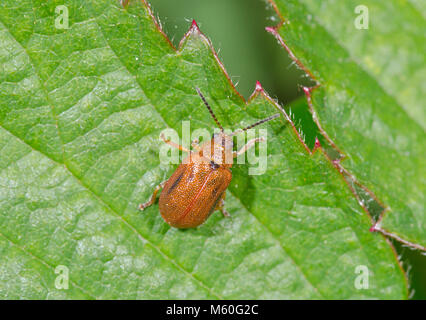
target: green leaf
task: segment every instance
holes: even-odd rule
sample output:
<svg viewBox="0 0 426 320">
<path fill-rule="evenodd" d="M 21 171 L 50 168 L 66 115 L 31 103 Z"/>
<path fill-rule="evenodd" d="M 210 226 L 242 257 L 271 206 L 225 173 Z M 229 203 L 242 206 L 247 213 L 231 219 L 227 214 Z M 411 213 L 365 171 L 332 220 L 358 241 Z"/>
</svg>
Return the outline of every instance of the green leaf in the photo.
<svg viewBox="0 0 426 320">
<path fill-rule="evenodd" d="M 135 0 L 124 10 L 117 1 L 24 1 L 6 0 L 0 6 L 0 248 L 0 297 L 34 299 L 119 298 L 123 299 L 220 298 L 324 298 L 407 298 L 406 278 L 389 243 L 381 234 L 368 232 L 372 221 L 356 201 L 342 176 L 319 147 L 313 154 L 306 148 L 285 112 L 258 86 L 248 104 L 236 93 L 205 37 L 194 24 L 176 51 L 154 24 L 147 5 Z M 240 127 L 280 110 L 282 118 L 268 124 L 268 165 L 266 174 L 256 176 L 248 175 L 249 165 L 234 165 L 233 180 L 227 194 L 227 209 L 233 217 L 224 219 L 218 211 L 200 228 L 184 230 L 170 228 L 162 219 L 155 204 L 142 213 L 136 209 L 138 204 L 147 200 L 156 185 L 169 176 L 174 168 L 159 164 L 159 132 L 168 127 L 181 131 L 181 121 L 191 119 L 191 128 L 212 128 L 214 123 L 194 90 L 195 85 L 200 87 L 225 127 Z M 55 29 L 56 5 L 64 5 L 69 9 L 70 29 Z M 58 265 L 69 269 L 69 289 L 57 288 Z M 360 275 L 359 266 L 368 267 L 368 289 L 357 289 L 355 284 Z"/>
<path fill-rule="evenodd" d="M 354 176 L 357 181 L 371 192 L 386 209 L 375 228 L 386 234 L 424 249 L 426 244 L 425 180 L 424 151 L 426 147 L 425 133 L 426 119 L 424 104 L 426 74 L 425 59 L 426 44 L 424 33 L 426 26 L 424 5 L 414 1 L 363 1 L 362 5 L 368 9 L 368 29 L 356 29 L 355 22 L 365 10 L 356 11 L 359 1 L 276 0 L 277 9 L 285 22 L 277 30 L 279 39 L 285 41 L 285 45 L 318 82 L 320 86 L 312 92 L 312 106 L 315 117 L 324 134 L 344 156 L 341 166 Z"/>
</svg>

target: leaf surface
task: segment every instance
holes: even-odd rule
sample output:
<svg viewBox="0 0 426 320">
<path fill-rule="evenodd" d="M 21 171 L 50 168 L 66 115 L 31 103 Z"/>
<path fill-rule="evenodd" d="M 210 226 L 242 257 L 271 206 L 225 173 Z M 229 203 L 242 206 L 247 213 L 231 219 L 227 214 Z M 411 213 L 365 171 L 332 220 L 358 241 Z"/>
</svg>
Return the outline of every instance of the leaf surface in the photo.
<svg viewBox="0 0 426 320">
<path fill-rule="evenodd" d="M 13 299 L 104 298 L 138 299 L 307 298 L 389 298 L 402 299 L 407 297 L 406 278 L 389 243 L 382 235 L 369 232 L 371 220 L 355 200 L 344 180 L 320 148 L 312 154 L 305 146 L 285 113 L 259 86 L 247 104 L 234 90 L 204 35 L 194 24 L 176 51 L 156 27 L 146 3 L 134 1 L 124 10 L 116 1 L 7 1 L 0 5 L 0 230 L 0 297 Z M 155 204 L 142 213 L 136 208 L 151 195 L 154 187 L 169 176 L 174 167 L 159 164 L 159 132 L 168 127 L 181 132 L 182 121 L 190 119 L 192 129 L 213 127 L 214 123 L 195 91 L 194 86 L 200 87 L 225 127 L 239 128 L 280 110 L 281 118 L 268 125 L 268 166 L 265 175 L 256 176 L 248 175 L 249 165 L 234 165 L 232 182 L 227 194 L 227 209 L 233 217 L 226 220 L 217 211 L 200 228 L 185 230 L 171 229 L 162 219 Z M 69 9 L 70 29 L 55 29 L 56 5 L 63 4 Z M 69 271 L 69 288 L 65 290 L 55 286 L 57 266 L 65 266 Z M 368 291 L 355 288 L 360 265 L 369 269 Z"/>
</svg>

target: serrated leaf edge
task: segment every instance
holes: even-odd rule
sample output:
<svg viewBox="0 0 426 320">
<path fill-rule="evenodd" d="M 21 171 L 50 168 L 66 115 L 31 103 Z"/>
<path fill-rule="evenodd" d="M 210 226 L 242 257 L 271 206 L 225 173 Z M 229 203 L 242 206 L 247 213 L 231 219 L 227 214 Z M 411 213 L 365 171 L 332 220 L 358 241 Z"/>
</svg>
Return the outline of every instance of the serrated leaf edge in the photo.
<svg viewBox="0 0 426 320">
<path fill-rule="evenodd" d="M 394 239 L 414 249 L 426 251 L 426 248 L 419 244 L 411 242 L 381 227 L 380 224 L 385 214 L 389 211 L 386 205 L 369 189 L 358 181 L 355 176 L 348 171 L 341 165 L 340 161 L 333 161 L 329 159 L 340 173 L 345 173 L 344 177 L 348 186 L 360 205 L 370 218 L 372 222 L 370 229 L 371 232 L 380 232 L 386 239 L 389 237 Z M 267 0 L 271 5 L 281 21 L 275 26 L 265 28 L 266 31 L 272 34 L 288 53 L 290 57 L 297 65 L 303 71 L 317 84 L 312 87 L 303 87 L 303 88 L 312 117 L 318 128 L 321 134 L 328 142 L 341 156 L 340 160 L 344 160 L 347 156 L 344 151 L 341 150 L 322 127 L 317 116 L 312 104 L 311 93 L 321 85 L 313 74 L 296 56 L 281 36 L 278 31 L 285 22 L 284 18 L 281 14 L 274 0 Z M 351 186 L 351 183 L 356 184 L 372 197 L 372 198 L 384 208 L 378 220 L 374 221 L 371 214 L 356 192 Z M 396 255 L 397 256 L 396 252 L 392 244 L 388 241 Z"/>
</svg>

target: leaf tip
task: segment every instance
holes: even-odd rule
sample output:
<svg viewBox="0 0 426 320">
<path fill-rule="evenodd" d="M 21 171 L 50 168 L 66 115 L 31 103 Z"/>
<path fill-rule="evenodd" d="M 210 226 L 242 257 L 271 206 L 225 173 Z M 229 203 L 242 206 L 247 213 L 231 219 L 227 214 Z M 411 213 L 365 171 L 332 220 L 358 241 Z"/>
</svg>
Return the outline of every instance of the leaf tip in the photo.
<svg viewBox="0 0 426 320">
<path fill-rule="evenodd" d="M 321 147 L 321 144 L 317 136 L 315 139 L 315 142 L 312 152 L 314 152 Z"/>
<path fill-rule="evenodd" d="M 273 34 L 277 33 L 276 32 L 276 28 L 274 27 L 267 26 L 266 28 L 265 26 L 265 30 L 270 33 Z"/>
<path fill-rule="evenodd" d="M 304 86 L 302 88 L 304 92 L 307 97 L 310 97 L 312 90 L 312 88 Z"/>
<path fill-rule="evenodd" d="M 184 42 L 192 35 L 202 35 L 205 39 L 209 46 L 211 46 L 208 39 L 203 35 L 195 19 L 193 19 L 191 25 L 188 30 L 185 34 L 181 40 L 179 44 L 179 48 L 182 48 Z"/>
<path fill-rule="evenodd" d="M 200 32 L 200 29 L 195 19 L 193 19 L 191 24 L 190 31 L 195 32 Z"/>
<path fill-rule="evenodd" d="M 375 232 L 379 230 L 378 226 L 377 228 L 377 223 L 376 223 L 372 225 L 369 230 L 371 232 Z"/>
<path fill-rule="evenodd" d="M 256 81 L 255 90 L 257 92 L 263 92 L 264 90 L 260 82 L 258 81 Z"/>
</svg>

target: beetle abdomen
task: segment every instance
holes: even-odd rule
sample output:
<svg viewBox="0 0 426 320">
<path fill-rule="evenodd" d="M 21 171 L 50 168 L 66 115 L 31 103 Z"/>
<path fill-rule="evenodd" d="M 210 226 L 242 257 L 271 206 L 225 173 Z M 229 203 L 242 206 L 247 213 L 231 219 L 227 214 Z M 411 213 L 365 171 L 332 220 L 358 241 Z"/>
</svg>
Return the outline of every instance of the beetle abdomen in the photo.
<svg viewBox="0 0 426 320">
<path fill-rule="evenodd" d="M 173 227 L 182 228 L 190 228 L 195 227 L 203 223 L 214 210 L 223 194 L 231 181 L 232 175 L 228 169 L 220 167 L 216 169 L 212 169 L 210 165 L 203 161 L 186 164 L 181 164 L 165 185 L 159 200 L 159 206 L 160 212 L 164 220 Z"/>
</svg>

